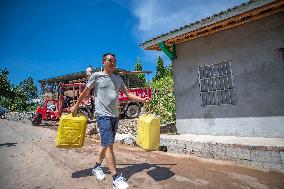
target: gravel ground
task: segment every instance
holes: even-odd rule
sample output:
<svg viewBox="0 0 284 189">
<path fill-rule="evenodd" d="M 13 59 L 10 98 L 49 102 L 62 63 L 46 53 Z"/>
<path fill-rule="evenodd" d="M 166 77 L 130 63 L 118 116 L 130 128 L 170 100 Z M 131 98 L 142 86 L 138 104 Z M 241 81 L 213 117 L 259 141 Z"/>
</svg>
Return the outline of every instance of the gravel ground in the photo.
<svg viewBox="0 0 284 189">
<path fill-rule="evenodd" d="M 107 179 L 99 183 L 91 173 L 92 168 L 99 148 L 99 144 L 97 140 L 92 138 L 86 138 L 84 147 L 80 149 L 59 149 L 55 147 L 55 143 L 56 131 L 40 127 L 34 127 L 28 124 L 0 119 L 0 189 L 87 189 L 91 188 L 102 189 L 108 189 L 112 188 L 112 180 L 104 160 L 103 164 L 103 168 L 107 175 Z M 116 143 L 114 146 L 118 171 L 123 173 L 128 181 L 130 188 L 145 189 L 151 188 L 160 189 L 185 189 L 192 188 L 203 189 L 207 188 L 218 189 L 222 188 L 231 189 L 229 188 L 279 189 L 284 188 L 283 174 L 258 170 L 249 168 L 224 161 L 209 160 L 186 155 L 176 155 L 157 151 L 147 152 L 137 147 L 120 144 Z"/>
</svg>

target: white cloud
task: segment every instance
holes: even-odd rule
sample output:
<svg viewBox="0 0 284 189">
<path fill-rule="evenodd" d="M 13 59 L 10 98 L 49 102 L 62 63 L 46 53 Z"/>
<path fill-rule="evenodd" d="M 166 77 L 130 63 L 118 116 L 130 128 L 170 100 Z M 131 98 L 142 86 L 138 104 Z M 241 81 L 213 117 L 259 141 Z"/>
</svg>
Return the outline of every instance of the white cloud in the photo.
<svg viewBox="0 0 284 189">
<path fill-rule="evenodd" d="M 135 32 L 137 37 L 139 41 L 144 42 L 144 41 L 154 37 L 191 23 L 219 12 L 235 6 L 248 1 L 246 0 L 186 0 L 177 0 L 173 1 L 169 0 L 133 0 L 130 9 L 134 15 L 138 18 L 138 25 Z"/>
<path fill-rule="evenodd" d="M 202 19 L 225 10 L 241 4 L 242 3 L 247 2 L 247 0 L 173 0 L 134 0 L 130 1 L 118 0 L 113 0 L 129 10 L 137 19 L 138 23 L 133 28 L 132 34 L 136 37 L 138 45 L 152 38 L 168 32 L 183 26 Z M 161 56 L 166 66 L 171 62 L 169 58 L 161 51 L 146 51 L 141 48 L 141 57 L 143 64 L 143 70 L 153 70 L 156 65 L 157 57 Z M 149 76 L 151 77 L 155 74 L 153 73 Z"/>
</svg>

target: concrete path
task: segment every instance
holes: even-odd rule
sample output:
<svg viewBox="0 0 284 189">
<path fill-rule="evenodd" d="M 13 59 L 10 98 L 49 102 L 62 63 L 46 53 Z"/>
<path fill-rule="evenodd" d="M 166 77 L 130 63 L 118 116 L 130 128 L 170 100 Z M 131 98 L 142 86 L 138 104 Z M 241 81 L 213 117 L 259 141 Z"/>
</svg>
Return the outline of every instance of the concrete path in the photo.
<svg viewBox="0 0 284 189">
<path fill-rule="evenodd" d="M 261 146 L 272 146 L 283 147 L 284 145 L 284 138 L 274 138 L 254 137 L 245 137 L 227 136 L 223 136 L 203 135 L 185 134 L 175 135 L 171 135 L 163 134 L 162 133 L 161 138 L 167 138 L 181 140 L 189 141 L 204 142 L 202 143 L 209 142 L 213 142 L 227 144 L 238 144 L 242 145 Z"/>
<path fill-rule="evenodd" d="M 96 181 L 95 177 L 91 175 L 91 170 L 93 166 L 99 145 L 94 139 L 86 139 L 85 146 L 81 149 L 66 150 L 56 148 L 55 143 L 56 131 L 45 128 L 37 127 L 33 127 L 29 125 L 0 119 L 0 189 L 19 189 L 23 188 L 32 189 L 66 189 L 89 189 L 93 188 L 98 189 L 103 188 L 112 189 L 111 176 L 107 174 L 107 179 L 102 182 Z M 188 155 L 177 155 L 161 152 L 146 152 L 136 147 L 119 144 L 115 144 L 115 150 L 118 167 L 118 171 L 123 173 L 126 178 L 131 188 L 177 189 L 200 188 L 253 188 L 260 189 L 275 188 L 284 188 L 284 174 L 253 169 L 224 161 L 216 160 L 209 160 Z M 108 172 L 106 166 L 104 171 Z"/>
</svg>

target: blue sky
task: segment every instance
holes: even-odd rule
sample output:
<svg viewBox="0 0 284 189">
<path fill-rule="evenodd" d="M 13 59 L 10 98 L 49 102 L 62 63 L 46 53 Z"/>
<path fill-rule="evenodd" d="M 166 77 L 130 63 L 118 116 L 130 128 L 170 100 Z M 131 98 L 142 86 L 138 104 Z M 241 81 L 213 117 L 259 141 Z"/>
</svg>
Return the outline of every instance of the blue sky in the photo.
<svg viewBox="0 0 284 189">
<path fill-rule="evenodd" d="M 39 80 L 85 70 L 86 66 L 101 67 L 101 56 L 106 52 L 112 52 L 116 54 L 117 58 L 117 67 L 133 71 L 137 57 L 141 59 L 144 70 L 150 70 L 154 72 L 146 78 L 151 79 L 155 72 L 156 57 L 161 56 L 164 60 L 167 66 L 170 60 L 161 52 L 155 51 L 145 51 L 138 45 L 149 39 L 179 27 L 212 15 L 221 11 L 235 6 L 247 1 L 243 0 L 136 0 L 0 0 L 0 69 L 8 68 L 9 72 L 9 80 L 16 85 L 28 77 L 32 77 L 36 82 Z"/>
</svg>

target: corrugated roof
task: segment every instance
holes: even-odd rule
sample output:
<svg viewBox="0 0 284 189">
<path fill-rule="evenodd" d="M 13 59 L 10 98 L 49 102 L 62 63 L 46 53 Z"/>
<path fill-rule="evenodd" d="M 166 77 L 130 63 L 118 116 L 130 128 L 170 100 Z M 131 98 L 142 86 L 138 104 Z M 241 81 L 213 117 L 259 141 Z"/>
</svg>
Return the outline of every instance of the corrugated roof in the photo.
<svg viewBox="0 0 284 189">
<path fill-rule="evenodd" d="M 283 3 L 284 5 L 284 0 L 253 0 L 242 4 L 226 10 L 190 24 L 181 27 L 173 30 L 167 33 L 160 35 L 149 40 L 139 45 L 147 50 L 159 50 L 159 43 L 164 41 L 167 46 L 171 46 L 172 43 L 178 44 L 186 41 L 207 35 L 230 28 L 246 23 L 265 17 L 280 11 L 284 10 Z"/>
<path fill-rule="evenodd" d="M 45 83 L 60 83 L 58 82 L 68 83 L 70 81 L 74 80 L 78 80 L 86 77 L 86 73 L 85 71 L 81 71 L 79 72 L 73 73 L 60 76 L 58 76 L 54 77 L 41 80 L 37 81 L 40 83 L 44 82 Z M 100 69 L 98 68 L 96 69 L 94 70 L 97 71 Z"/>
<path fill-rule="evenodd" d="M 71 81 L 78 80 L 86 78 L 86 72 L 84 71 L 80 71 L 82 72 L 78 72 L 64 75 L 50 78 L 45 79 L 37 81 L 40 83 L 53 84 L 57 83 L 57 84 L 61 82 L 65 83 L 69 83 Z M 127 87 L 132 88 L 143 87 L 144 85 L 143 81 L 136 75 L 138 74 L 124 74 L 126 75 L 121 75 L 121 77 L 126 85 Z M 130 71 L 123 69 L 116 69 L 114 73 L 117 74 L 119 74 L 119 72 L 130 72 Z M 97 68 L 93 71 L 96 72 L 101 70 L 101 68 Z M 150 73 L 150 71 L 145 71 L 145 73 Z"/>
</svg>

